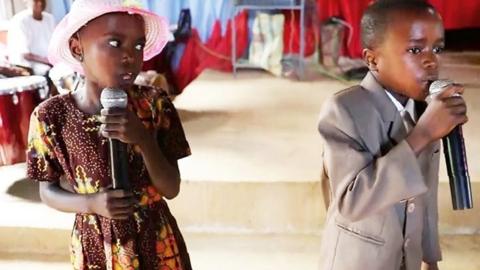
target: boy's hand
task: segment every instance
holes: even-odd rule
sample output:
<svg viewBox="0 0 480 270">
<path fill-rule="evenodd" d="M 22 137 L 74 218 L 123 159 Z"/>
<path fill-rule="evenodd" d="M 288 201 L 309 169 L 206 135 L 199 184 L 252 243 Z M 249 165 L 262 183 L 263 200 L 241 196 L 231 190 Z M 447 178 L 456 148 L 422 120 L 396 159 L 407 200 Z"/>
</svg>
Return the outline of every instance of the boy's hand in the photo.
<svg viewBox="0 0 480 270">
<path fill-rule="evenodd" d="M 419 119 L 417 124 L 408 137 L 407 140 L 416 154 L 420 153 L 423 148 L 430 143 L 446 136 L 457 126 L 465 123 L 469 120 L 466 115 L 467 110 L 465 102 L 461 94 L 465 91 L 462 85 L 455 84 L 448 87 L 432 99 L 423 115 Z"/>
<path fill-rule="evenodd" d="M 127 109 L 122 109 L 114 108 L 112 109 L 102 109 L 101 112 L 102 117 L 101 118 L 102 126 L 101 124 L 100 131 L 103 136 L 109 138 L 117 139 L 125 143 L 130 144 L 140 144 L 148 136 L 150 136 L 147 130 L 135 113 L 132 112 Z"/>
<path fill-rule="evenodd" d="M 449 134 L 454 127 L 466 123 L 468 119 L 466 115 L 467 110 L 465 102 L 461 94 L 463 94 L 464 90 L 463 86 L 456 84 L 448 87 L 433 98 L 425 112 L 419 120 L 417 126 L 424 127 L 431 141 L 435 141 Z"/>
<path fill-rule="evenodd" d="M 112 219 L 126 219 L 133 213 L 134 209 L 135 200 L 133 196 L 133 193 L 122 190 L 107 190 L 105 191 L 89 195 L 88 200 L 88 207 L 90 210 L 90 212 Z"/>
</svg>

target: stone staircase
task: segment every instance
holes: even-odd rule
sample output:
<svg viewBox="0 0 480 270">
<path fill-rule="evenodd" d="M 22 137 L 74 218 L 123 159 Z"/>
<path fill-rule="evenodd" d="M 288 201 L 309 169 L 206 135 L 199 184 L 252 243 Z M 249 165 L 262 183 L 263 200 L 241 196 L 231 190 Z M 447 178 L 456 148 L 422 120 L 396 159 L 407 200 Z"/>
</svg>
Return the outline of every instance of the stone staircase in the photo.
<svg viewBox="0 0 480 270">
<path fill-rule="evenodd" d="M 183 181 L 180 195 L 168 203 L 184 234 L 191 254 L 194 269 L 204 270 L 269 269 L 317 269 L 321 231 L 325 213 L 319 180 L 321 159 L 321 142 L 316 130 L 317 115 L 325 98 L 348 85 L 326 79 L 304 82 L 279 79 L 257 72 L 241 72 L 236 80 L 229 74 L 207 71 L 174 101 L 180 113 L 194 155 L 179 162 Z M 68 244 L 73 215 L 56 212 L 39 203 L 36 186 L 24 180 L 24 164 L 0 168 L 0 206 L 4 214 L 0 221 L 0 269 L 18 268 L 23 269 L 70 269 L 68 262 Z M 442 170 L 439 191 L 440 228 L 445 258 L 440 269 L 480 270 L 480 220 L 478 212 L 480 205 L 480 167 L 475 164 L 480 158 L 479 122 L 474 120 L 480 117 L 480 82 L 476 67 L 466 66 L 461 70 L 456 64 L 459 56 L 453 56 L 443 74 L 467 83 L 466 99 L 469 104 L 470 123 L 464 127 L 474 194 L 475 209 L 468 211 L 452 211 L 446 173 Z"/>
</svg>

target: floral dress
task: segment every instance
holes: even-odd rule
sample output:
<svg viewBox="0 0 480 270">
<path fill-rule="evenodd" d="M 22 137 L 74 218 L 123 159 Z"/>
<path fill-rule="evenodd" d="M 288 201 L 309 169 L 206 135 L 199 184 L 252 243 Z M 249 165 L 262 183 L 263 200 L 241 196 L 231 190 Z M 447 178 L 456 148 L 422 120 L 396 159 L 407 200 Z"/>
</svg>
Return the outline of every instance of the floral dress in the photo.
<svg viewBox="0 0 480 270">
<path fill-rule="evenodd" d="M 134 194 L 139 203 L 132 217 L 126 220 L 113 220 L 94 214 L 76 214 L 71 240 L 71 259 L 74 269 L 149 269 L 172 270 L 190 270 L 191 266 L 186 247 L 175 220 L 171 214 L 165 201 L 152 184 L 139 149 L 133 145 L 128 145 L 129 180 Z M 99 116 L 85 113 L 78 109 L 72 95 L 69 93 L 51 98 L 38 106 L 31 117 L 27 163 L 29 178 L 39 181 L 58 182 L 62 176 L 76 194 L 92 194 L 106 189 L 112 185 L 108 153 L 109 141 L 99 134 Z M 176 110 L 164 92 L 158 89 L 136 86 L 128 93 L 129 99 L 129 109 L 135 112 L 149 130 L 156 135 L 158 144 L 167 158 L 173 162 L 190 154 L 190 150 Z"/>
</svg>

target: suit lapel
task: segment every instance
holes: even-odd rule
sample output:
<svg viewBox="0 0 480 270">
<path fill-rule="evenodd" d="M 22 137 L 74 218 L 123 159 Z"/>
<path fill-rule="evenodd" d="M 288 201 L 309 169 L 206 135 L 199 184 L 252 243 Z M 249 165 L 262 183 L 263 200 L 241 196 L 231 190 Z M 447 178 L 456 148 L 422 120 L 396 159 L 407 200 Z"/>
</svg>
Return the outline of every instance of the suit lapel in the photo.
<svg viewBox="0 0 480 270">
<path fill-rule="evenodd" d="M 388 135 L 393 144 L 395 145 L 402 141 L 407 135 L 407 132 L 402 118 L 399 113 L 397 113 L 394 119 L 391 123 L 391 127 L 388 132 Z"/>
<path fill-rule="evenodd" d="M 388 136 L 388 137 L 393 144 L 398 144 L 406 135 L 406 130 L 404 126 L 403 121 L 397 109 L 393 103 L 387 95 L 384 88 L 378 82 L 372 73 L 368 73 L 360 85 L 369 92 L 372 98 L 373 102 L 380 114 L 384 123 L 384 131 Z"/>
<path fill-rule="evenodd" d="M 378 82 L 372 73 L 369 72 L 360 85 L 366 90 L 370 93 L 375 105 L 381 116 L 384 122 L 384 129 L 392 143 L 397 144 L 403 140 L 407 135 L 403 120 L 394 104 L 387 95 L 384 88 Z M 419 118 L 423 113 L 427 106 L 427 102 L 421 102 L 415 101 L 415 110 Z"/>
</svg>

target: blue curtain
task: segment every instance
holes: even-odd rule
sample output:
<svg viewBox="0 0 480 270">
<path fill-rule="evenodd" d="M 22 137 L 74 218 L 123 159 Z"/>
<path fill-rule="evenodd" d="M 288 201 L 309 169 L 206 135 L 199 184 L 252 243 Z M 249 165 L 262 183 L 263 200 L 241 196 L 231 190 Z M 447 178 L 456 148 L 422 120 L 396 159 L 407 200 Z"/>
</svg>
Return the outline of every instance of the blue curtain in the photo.
<svg viewBox="0 0 480 270">
<path fill-rule="evenodd" d="M 233 12 L 233 0 L 141 0 L 143 7 L 168 19 L 170 25 L 177 24 L 180 12 L 182 9 L 189 8 L 192 16 L 192 27 L 196 29 L 198 32 L 202 41 L 205 42 L 211 34 L 214 24 L 217 20 L 221 23 L 223 34 L 225 34 L 227 23 Z M 73 0 L 47 0 L 47 8 L 54 16 L 57 22 L 57 23 L 69 12 Z M 176 52 L 172 64 L 175 69 L 178 64 L 178 62 L 183 52 L 183 48 L 180 46 Z"/>
<path fill-rule="evenodd" d="M 199 33 L 200 37 L 203 41 L 206 41 L 210 35 L 214 23 L 218 19 L 222 24 L 222 30 L 225 31 L 227 22 L 233 11 L 232 0 L 143 0 L 144 6 L 151 11 L 156 13 L 169 19 L 170 24 L 176 24 L 181 10 L 185 8 L 189 8 L 192 16 L 192 27 L 196 29 Z"/>
<path fill-rule="evenodd" d="M 47 0 L 47 9 L 55 18 L 57 25 L 63 17 L 67 14 L 70 9 L 71 5 L 73 1 L 71 0 Z"/>
<path fill-rule="evenodd" d="M 222 30 L 225 31 L 227 22 L 233 11 L 232 0 L 142 0 L 143 7 L 149 10 L 167 18 L 170 24 L 176 24 L 181 10 L 185 8 L 189 8 L 192 16 L 192 26 L 199 32 L 200 38 L 204 41 L 206 41 L 210 35 L 214 23 L 218 19 L 222 24 Z M 73 1 L 71 0 L 47 0 L 47 8 L 54 16 L 57 23 L 67 14 Z"/>
</svg>

